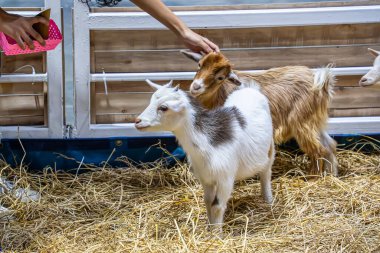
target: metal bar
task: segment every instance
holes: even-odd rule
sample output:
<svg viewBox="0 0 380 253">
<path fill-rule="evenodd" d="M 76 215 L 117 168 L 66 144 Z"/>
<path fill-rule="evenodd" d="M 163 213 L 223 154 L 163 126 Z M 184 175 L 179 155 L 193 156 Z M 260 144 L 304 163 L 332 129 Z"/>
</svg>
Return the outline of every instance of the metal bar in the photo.
<svg viewBox="0 0 380 253">
<path fill-rule="evenodd" d="M 8 13 L 19 15 L 24 16 L 31 17 L 35 16 L 41 12 L 39 11 L 9 11 Z"/>
<path fill-rule="evenodd" d="M 0 97 L 11 97 L 26 96 L 44 96 L 44 94 L 43 93 L 27 94 L 21 94 L 14 93 L 10 94 L 0 94 Z"/>
<path fill-rule="evenodd" d="M 74 54 L 74 83 L 75 97 L 75 120 L 73 132 L 73 136 L 85 137 L 89 135 L 90 127 L 90 75 L 89 77 L 90 69 L 90 35 L 88 23 L 89 11 L 88 6 L 84 3 L 80 1 L 74 1 L 73 10 L 73 18 L 74 40 L 73 44 Z"/>
<path fill-rule="evenodd" d="M 90 131 L 88 132 L 84 135 L 80 136 L 81 138 L 102 137 L 116 137 L 120 136 L 133 137 L 143 136 L 148 137 L 156 137 L 169 136 L 173 136 L 173 134 L 169 132 L 143 132 L 139 131 L 135 128 L 133 123 L 121 123 L 119 124 L 102 124 L 90 125 Z"/>
<path fill-rule="evenodd" d="M 328 128 L 328 132 L 331 134 L 369 134 L 378 133 L 380 128 L 380 117 L 342 117 L 338 118 L 333 118 L 329 119 Z M 169 132 L 141 132 L 136 129 L 135 128 L 133 123 L 125 123 L 123 124 L 104 124 L 90 125 L 90 131 L 80 136 L 82 138 L 108 137 L 127 136 L 174 136 Z"/>
<path fill-rule="evenodd" d="M 328 126 L 328 132 L 331 134 L 365 134 L 378 133 L 380 128 L 380 117 L 343 117 L 341 118 L 330 118 Z M 134 124 L 129 123 L 127 124 L 106 124 L 90 125 L 90 129 L 84 134 L 79 137 L 84 138 L 107 137 L 128 136 L 174 136 L 168 132 L 141 132 L 135 129 Z M 10 126 L 8 127 L 0 127 L 0 131 L 2 134 L 2 138 L 32 138 L 36 139 L 41 138 L 46 138 L 48 130 L 47 128 L 43 127 L 22 126 L 18 128 L 17 126 Z"/>
<path fill-rule="evenodd" d="M 0 77 L 0 83 L 19 83 L 38 82 L 47 82 L 47 79 L 48 81 L 47 73 L 44 73 L 40 74 L 2 74 Z"/>
<path fill-rule="evenodd" d="M 192 80 L 196 72 L 158 72 L 154 73 L 111 73 L 99 74 L 101 73 L 90 74 L 91 82 L 102 82 L 104 77 L 106 78 L 107 82 L 112 82 L 135 81 L 144 81 L 145 79 L 158 80 L 170 80 L 168 79 L 177 80 Z M 346 67 L 342 68 L 332 68 L 333 73 L 337 76 L 352 75 L 364 75 L 369 71 L 371 67 Z M 258 73 L 264 70 L 251 70 L 249 71 L 241 71 L 247 73 Z"/>
<path fill-rule="evenodd" d="M 47 63 L 48 87 L 48 129 L 49 127 L 48 137 L 53 138 L 64 138 L 64 121 L 63 108 L 64 104 L 63 97 L 63 53 L 62 49 L 63 41 L 53 50 L 47 52 Z M 45 0 L 45 8 L 51 8 L 51 17 L 55 22 L 62 32 L 61 5 L 61 0 Z"/>
<path fill-rule="evenodd" d="M 380 22 L 380 5 L 374 5 L 372 6 L 356 6 L 334 7 L 304 8 L 276 9 L 254 10 L 234 10 L 212 11 L 181 11 L 175 12 L 190 28 L 232 28 L 237 27 L 241 28 L 246 27 L 270 27 L 320 25 L 345 24 L 366 23 L 375 23 Z M 147 29 L 166 29 L 163 25 L 145 13 L 141 12 L 100 12 L 98 13 L 89 13 L 89 29 L 136 29 L 140 30 Z"/>
<path fill-rule="evenodd" d="M 328 132 L 331 134 L 374 134 L 380 132 L 380 117 L 341 117 L 337 118 L 330 118 L 328 125 Z"/>
</svg>

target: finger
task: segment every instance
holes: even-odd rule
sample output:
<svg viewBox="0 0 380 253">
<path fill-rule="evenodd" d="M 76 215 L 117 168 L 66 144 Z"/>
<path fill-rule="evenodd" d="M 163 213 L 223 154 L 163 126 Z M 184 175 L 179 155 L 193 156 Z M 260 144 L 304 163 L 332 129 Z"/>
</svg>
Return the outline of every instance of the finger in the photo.
<svg viewBox="0 0 380 253">
<path fill-rule="evenodd" d="M 45 41 L 39 33 L 37 32 L 32 28 L 31 28 L 27 30 L 27 33 L 33 37 L 34 39 L 38 41 L 40 45 L 45 46 Z"/>
<path fill-rule="evenodd" d="M 220 52 L 219 47 L 214 43 L 207 38 L 205 37 L 203 37 L 203 38 L 208 45 L 208 46 L 212 48 L 212 50 L 216 52 Z"/>
<path fill-rule="evenodd" d="M 47 26 L 49 26 L 49 20 L 43 17 L 33 17 L 31 20 L 32 24 L 41 23 Z"/>
<path fill-rule="evenodd" d="M 26 32 L 25 32 L 21 34 L 22 39 L 23 39 L 31 50 L 34 50 L 34 46 L 33 41 Z"/>
<path fill-rule="evenodd" d="M 213 51 L 208 45 L 208 44 L 203 41 L 202 42 L 200 46 L 205 53 L 209 53 Z"/>
<path fill-rule="evenodd" d="M 24 50 L 25 50 L 25 46 L 24 42 L 20 36 L 15 36 L 14 38 L 19 46 Z"/>
</svg>

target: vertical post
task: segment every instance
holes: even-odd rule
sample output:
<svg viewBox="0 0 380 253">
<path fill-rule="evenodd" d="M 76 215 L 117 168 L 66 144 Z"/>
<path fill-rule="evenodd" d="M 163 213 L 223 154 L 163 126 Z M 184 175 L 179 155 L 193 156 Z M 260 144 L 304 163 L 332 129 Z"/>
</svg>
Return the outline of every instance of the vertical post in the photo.
<svg viewBox="0 0 380 253">
<path fill-rule="evenodd" d="M 63 53 L 62 55 L 63 42 L 57 46 L 55 50 L 49 51 L 47 53 L 47 64 L 48 96 L 48 138 L 63 138 L 64 132 L 64 121 L 63 108 L 64 104 L 63 97 Z M 62 32 L 63 25 L 62 27 L 61 11 L 61 0 L 45 0 L 45 8 L 51 8 L 51 17 L 55 22 Z"/>
<path fill-rule="evenodd" d="M 89 90 L 90 82 L 90 37 L 88 20 L 89 22 L 89 10 L 87 4 L 77 0 L 74 0 L 73 20 L 74 38 L 74 84 L 75 124 L 73 131 L 73 136 L 89 137 L 90 128 L 90 88 Z"/>
</svg>

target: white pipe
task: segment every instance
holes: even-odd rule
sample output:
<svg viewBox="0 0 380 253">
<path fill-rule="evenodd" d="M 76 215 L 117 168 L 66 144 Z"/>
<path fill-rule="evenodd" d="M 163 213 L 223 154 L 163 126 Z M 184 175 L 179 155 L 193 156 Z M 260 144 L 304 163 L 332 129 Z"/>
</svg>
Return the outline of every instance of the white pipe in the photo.
<svg viewBox="0 0 380 253">
<path fill-rule="evenodd" d="M 16 83 L 35 82 L 47 82 L 47 75 L 46 73 L 42 73 L 40 74 L 2 74 L 0 77 L 0 83 Z"/>
<path fill-rule="evenodd" d="M 107 81 L 114 82 L 137 81 L 144 81 L 145 79 L 156 80 L 192 80 L 196 72 L 158 72 L 156 73 L 100 73 L 90 74 L 91 82 L 103 82 L 105 77 Z M 340 68 L 332 68 L 333 73 L 337 76 L 354 75 L 363 75 L 367 73 L 371 67 L 344 67 Z M 257 73 L 263 70 L 252 70 L 250 71 L 241 71 L 247 73 Z"/>
<path fill-rule="evenodd" d="M 302 8 L 247 10 L 229 10 L 207 11 L 179 11 L 175 12 L 190 28 L 204 28 L 263 27 L 296 26 L 319 25 L 347 24 L 364 23 L 376 23 L 380 22 L 380 5 L 374 5 L 370 6 L 355 6 L 333 7 Z M 101 12 L 97 13 L 89 13 L 89 29 L 136 29 L 140 30 L 145 29 L 166 29 L 163 25 L 144 12 Z"/>
</svg>

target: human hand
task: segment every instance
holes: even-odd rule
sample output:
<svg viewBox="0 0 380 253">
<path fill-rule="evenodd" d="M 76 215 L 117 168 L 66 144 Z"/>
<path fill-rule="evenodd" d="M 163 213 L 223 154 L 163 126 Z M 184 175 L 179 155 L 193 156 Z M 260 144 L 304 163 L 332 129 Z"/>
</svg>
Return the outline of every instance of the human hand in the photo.
<svg viewBox="0 0 380 253">
<path fill-rule="evenodd" d="M 32 38 L 36 40 L 43 46 L 45 45 L 45 41 L 39 33 L 33 29 L 32 24 L 41 23 L 47 26 L 49 25 L 49 21 L 42 17 L 25 17 L 13 14 L 9 14 L 4 11 L 0 9 L 1 10 L 0 15 L 0 30 L 15 40 L 22 49 L 26 49 L 25 42 L 32 51 L 34 47 Z"/>
<path fill-rule="evenodd" d="M 213 51 L 218 52 L 219 52 L 219 47 L 208 39 L 196 33 L 189 29 L 188 29 L 180 35 L 180 37 L 185 45 L 186 47 L 195 52 L 200 52 L 209 53 Z"/>
</svg>

